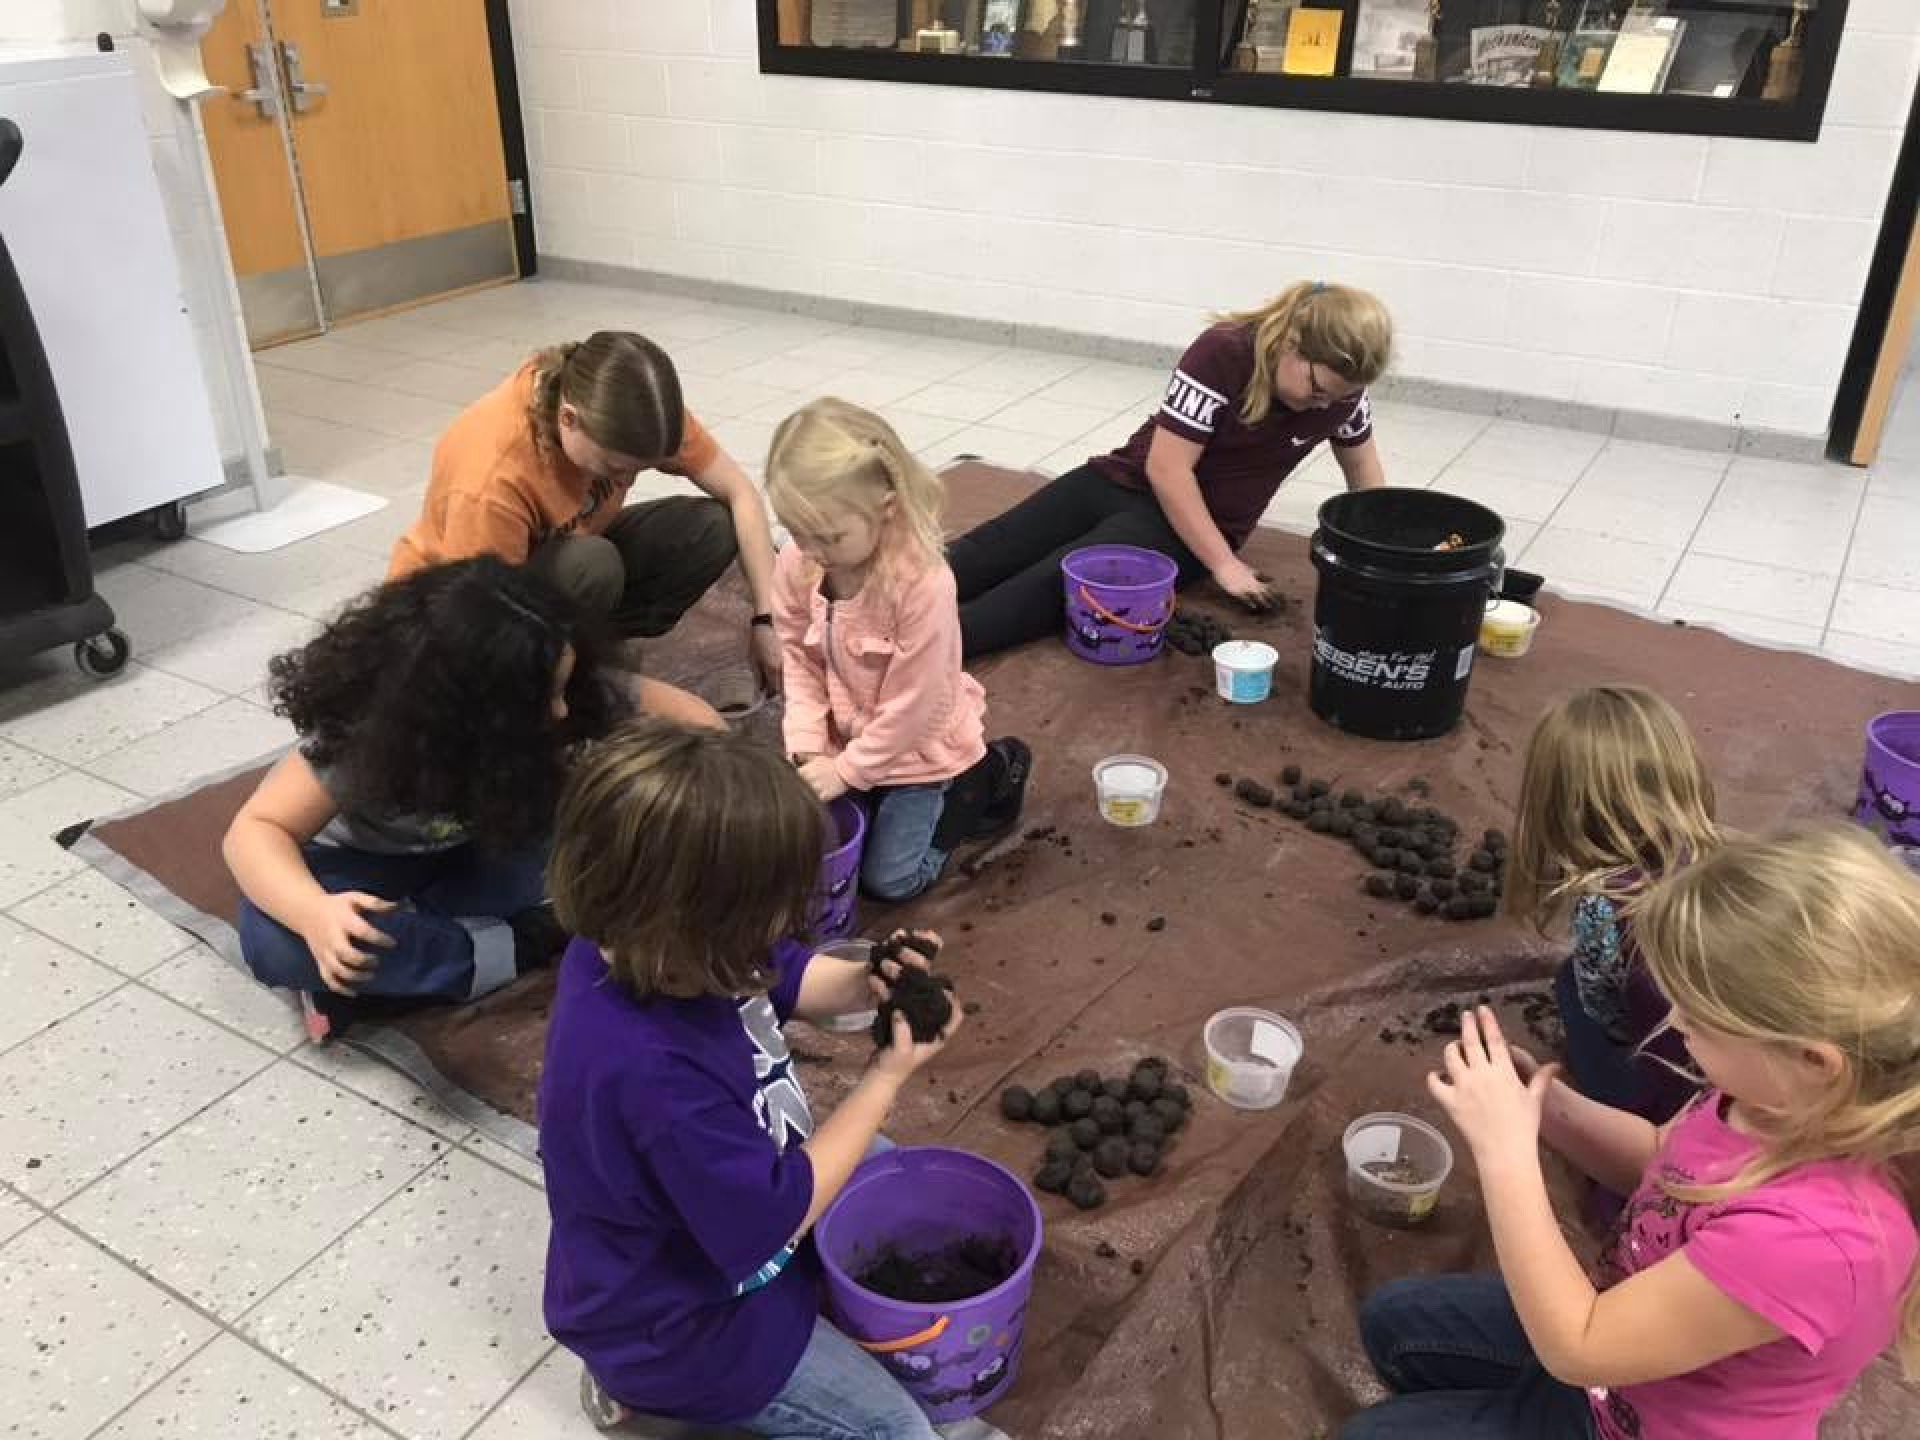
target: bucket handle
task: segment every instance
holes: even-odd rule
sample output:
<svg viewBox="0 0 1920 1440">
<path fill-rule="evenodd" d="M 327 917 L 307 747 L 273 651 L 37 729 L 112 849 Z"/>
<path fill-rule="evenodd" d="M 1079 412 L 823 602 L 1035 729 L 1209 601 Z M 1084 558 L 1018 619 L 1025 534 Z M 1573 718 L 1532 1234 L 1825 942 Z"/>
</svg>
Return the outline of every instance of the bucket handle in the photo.
<svg viewBox="0 0 1920 1440">
<path fill-rule="evenodd" d="M 1093 597 L 1088 587 L 1083 583 L 1078 590 L 1080 602 L 1103 622 L 1139 634 L 1155 634 L 1163 631 L 1172 616 L 1176 602 L 1170 601 L 1167 611 L 1157 622 L 1143 625 L 1129 621 L 1114 614 Z"/>
<path fill-rule="evenodd" d="M 920 1332 L 901 1339 L 885 1342 L 871 1341 L 856 1341 L 860 1348 L 872 1354 L 891 1354 L 913 1349 L 937 1339 L 945 1333 L 951 1324 L 951 1316 L 942 1316 Z"/>
<path fill-rule="evenodd" d="M 1504 587 L 1507 558 L 1503 547 L 1496 547 L 1491 558 L 1493 562 L 1493 570 L 1489 584 L 1489 592 L 1484 607 L 1489 610 L 1500 601 Z"/>
</svg>

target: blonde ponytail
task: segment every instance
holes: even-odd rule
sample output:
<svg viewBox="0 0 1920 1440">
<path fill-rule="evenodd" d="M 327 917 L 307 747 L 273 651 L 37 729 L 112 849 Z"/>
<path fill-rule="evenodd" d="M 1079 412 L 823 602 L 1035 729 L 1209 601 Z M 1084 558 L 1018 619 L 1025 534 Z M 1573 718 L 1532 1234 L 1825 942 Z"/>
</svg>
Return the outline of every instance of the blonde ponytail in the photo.
<svg viewBox="0 0 1920 1440">
<path fill-rule="evenodd" d="M 1224 314 L 1218 320 L 1247 327 L 1253 332 L 1256 371 L 1239 406 L 1242 420 L 1250 426 L 1263 422 L 1272 411 L 1275 375 L 1280 360 L 1290 349 L 1312 364 L 1326 366 L 1348 383 L 1365 387 L 1378 381 L 1391 360 L 1393 329 L 1390 313 L 1379 299 L 1365 290 L 1320 282 L 1298 282 L 1260 309 Z"/>
</svg>

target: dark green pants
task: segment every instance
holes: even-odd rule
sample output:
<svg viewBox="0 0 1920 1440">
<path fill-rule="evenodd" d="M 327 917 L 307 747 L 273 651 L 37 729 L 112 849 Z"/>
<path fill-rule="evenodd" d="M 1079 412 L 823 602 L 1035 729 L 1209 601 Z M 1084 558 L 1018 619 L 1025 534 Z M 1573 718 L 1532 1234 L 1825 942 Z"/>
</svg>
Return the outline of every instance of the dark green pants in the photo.
<svg viewBox="0 0 1920 1440">
<path fill-rule="evenodd" d="M 558 537 L 539 546 L 529 560 L 529 569 L 559 588 L 584 609 L 610 618 L 619 635 L 649 637 L 664 634 L 711 588 L 735 558 L 737 548 L 730 511 L 720 502 L 707 497 L 672 497 L 625 507 L 602 534 Z"/>
</svg>

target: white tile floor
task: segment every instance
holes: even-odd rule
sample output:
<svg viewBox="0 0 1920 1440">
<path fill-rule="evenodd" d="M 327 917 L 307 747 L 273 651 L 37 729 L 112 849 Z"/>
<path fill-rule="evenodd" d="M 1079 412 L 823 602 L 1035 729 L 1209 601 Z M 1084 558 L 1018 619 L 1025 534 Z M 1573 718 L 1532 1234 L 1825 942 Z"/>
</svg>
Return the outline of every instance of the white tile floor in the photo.
<svg viewBox="0 0 1920 1440">
<path fill-rule="evenodd" d="M 692 405 L 754 470 L 778 418 L 827 387 L 878 403 L 930 459 L 966 452 L 1058 471 L 1123 438 L 1160 390 L 1157 371 L 624 291 L 543 282 L 476 295 L 259 357 L 275 437 L 295 470 L 392 496 L 388 509 L 279 553 L 243 556 L 198 542 L 123 545 L 99 557 L 101 583 L 135 643 L 135 664 L 111 684 L 85 680 L 57 653 L 0 676 L 0 1162 L 0 1383 L 10 1435 L 29 1440 L 185 1435 L 519 1440 L 579 1433 L 571 1363 L 543 1335 L 538 1302 L 545 1225 L 537 1174 L 380 1066 L 307 1047 L 281 1005 L 53 845 L 52 831 L 254 757 L 287 737 L 260 701 L 263 662 L 382 571 L 390 541 L 411 519 L 436 429 L 536 343 L 611 324 L 651 330 L 677 353 Z M 1884 463 L 1871 472 L 1736 459 L 1412 407 L 1383 405 L 1378 432 L 1395 483 L 1441 486 L 1493 502 L 1509 516 L 1512 554 L 1562 588 L 1907 675 L 1920 675 L 1920 397 L 1897 412 Z M 1338 478 L 1323 456 L 1284 489 L 1269 522 L 1303 530 Z"/>
</svg>

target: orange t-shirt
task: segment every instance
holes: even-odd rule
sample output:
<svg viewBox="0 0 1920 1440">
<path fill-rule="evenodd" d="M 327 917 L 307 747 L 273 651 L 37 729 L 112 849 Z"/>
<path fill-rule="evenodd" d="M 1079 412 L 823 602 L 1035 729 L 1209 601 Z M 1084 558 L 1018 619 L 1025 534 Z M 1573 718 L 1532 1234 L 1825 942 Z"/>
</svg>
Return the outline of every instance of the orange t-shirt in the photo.
<svg viewBox="0 0 1920 1440">
<path fill-rule="evenodd" d="M 538 546 L 556 536 L 602 533 L 620 511 L 630 485 L 589 478 L 563 454 L 543 455 L 537 447 L 528 413 L 534 385 L 534 367 L 530 362 L 463 412 L 441 437 L 433 453 L 430 482 L 418 520 L 395 544 L 387 579 L 396 579 L 423 567 L 490 553 L 515 564 L 524 563 Z M 697 475 L 709 467 L 719 453 L 716 441 L 692 414 L 687 412 L 680 452 L 658 468 L 677 475 Z"/>
</svg>

